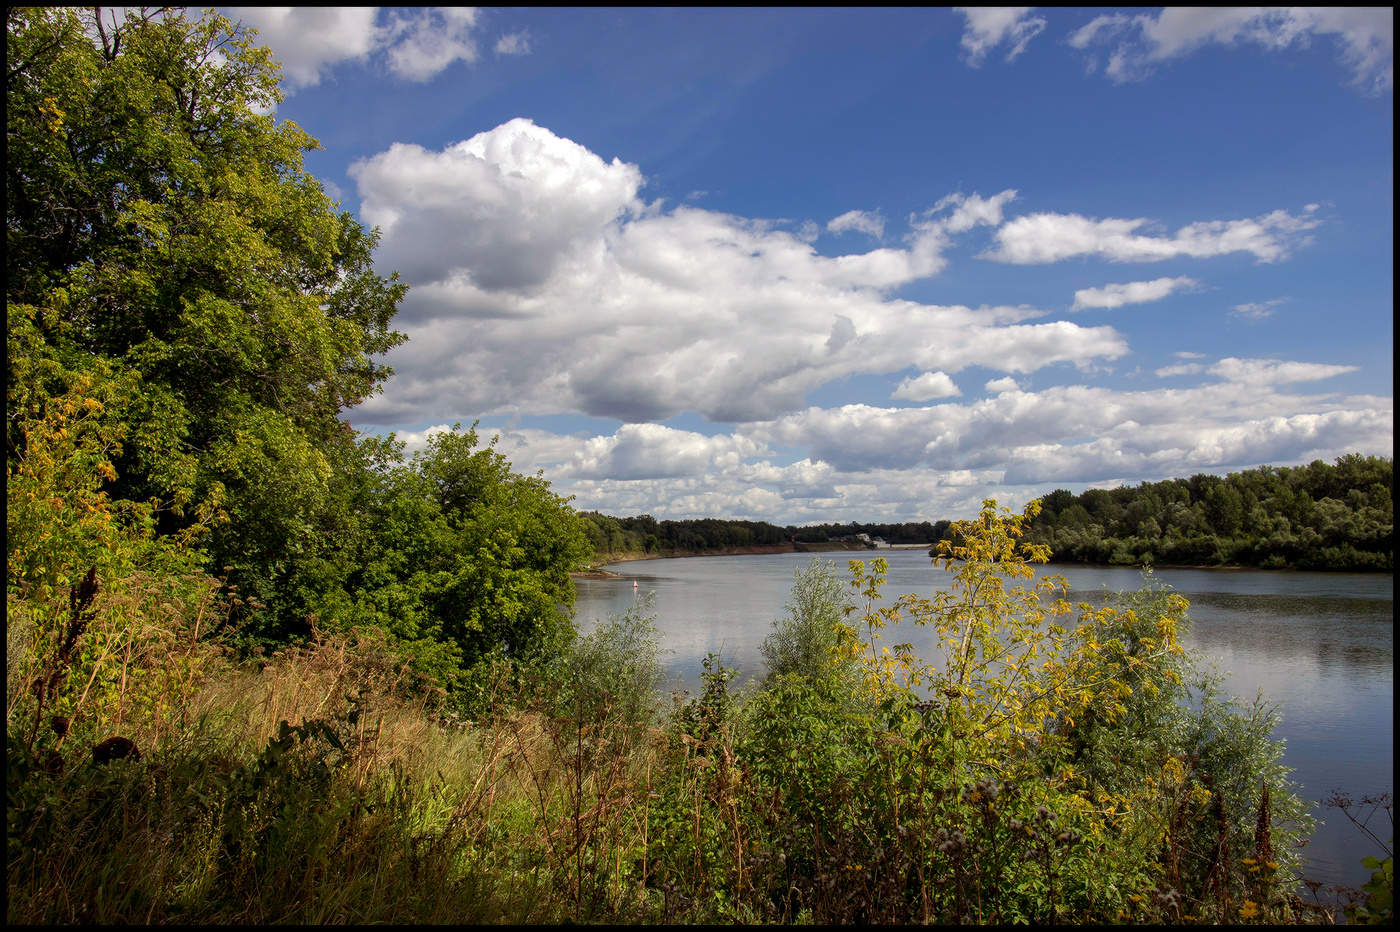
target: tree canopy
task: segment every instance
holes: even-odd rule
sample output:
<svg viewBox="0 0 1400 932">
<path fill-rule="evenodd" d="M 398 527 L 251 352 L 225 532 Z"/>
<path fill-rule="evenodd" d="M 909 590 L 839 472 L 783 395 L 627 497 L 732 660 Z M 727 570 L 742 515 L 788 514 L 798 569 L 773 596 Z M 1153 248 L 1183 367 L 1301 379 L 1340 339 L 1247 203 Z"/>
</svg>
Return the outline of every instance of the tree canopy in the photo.
<svg viewBox="0 0 1400 932">
<path fill-rule="evenodd" d="M 1051 548 L 1057 561 L 1135 564 L 1162 563 L 1340 570 L 1387 570 L 1393 568 L 1393 459 L 1348 453 L 1331 464 L 1318 460 L 1300 467 L 1261 467 L 1223 476 L 1201 475 L 1109 490 L 1089 490 L 1078 495 L 1060 489 L 1043 498 L 1044 509 L 1032 525 L 1028 539 Z"/>
<path fill-rule="evenodd" d="M 391 376 L 383 355 L 406 338 L 390 326 L 408 285 L 373 267 L 377 235 L 339 207 L 302 163 L 317 142 L 292 121 L 275 119 L 280 69 L 250 31 L 216 14 L 126 12 L 119 20 L 99 10 L 12 8 L 7 11 L 7 460 L 11 476 L 51 455 L 33 445 L 65 441 L 56 417 L 77 404 L 95 435 L 81 480 L 112 502 L 140 503 L 152 537 L 195 548 L 240 600 L 233 623 L 246 638 L 279 641 L 327 623 L 379 623 L 451 666 L 498 646 L 515 651 L 538 643 L 573 597 L 567 574 L 588 547 L 567 506 L 539 479 L 516 476 L 494 450 L 473 451 L 475 432 L 448 432 L 411 464 L 394 441 L 358 434 L 342 417 Z"/>
</svg>

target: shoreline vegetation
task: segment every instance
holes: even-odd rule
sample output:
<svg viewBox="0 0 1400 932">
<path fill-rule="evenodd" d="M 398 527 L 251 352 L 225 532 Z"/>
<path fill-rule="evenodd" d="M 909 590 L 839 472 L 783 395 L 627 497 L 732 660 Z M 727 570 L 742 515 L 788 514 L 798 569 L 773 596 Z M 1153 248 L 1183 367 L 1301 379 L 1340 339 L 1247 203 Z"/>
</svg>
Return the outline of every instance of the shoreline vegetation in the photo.
<svg viewBox="0 0 1400 932">
<path fill-rule="evenodd" d="M 1054 581 L 1021 586 L 1045 550 L 1022 542 L 1027 520 L 988 503 L 937 556 L 955 575 L 951 592 L 932 601 L 904 595 L 883 608 L 884 559 L 852 567 L 849 580 L 816 557 L 796 572 L 788 606 L 763 645 L 766 674 L 741 691 L 716 657 L 707 658 L 700 693 L 662 700 L 659 636 L 644 602 L 568 644 L 546 665 L 497 658 L 476 672 L 477 700 L 461 706 L 427 684 L 381 632 L 318 633 L 310 643 L 243 660 L 190 625 L 193 604 L 158 630 L 130 630 L 114 667 L 64 648 L 93 638 L 110 644 L 112 604 L 91 577 L 73 596 L 68 624 L 53 642 L 12 643 L 10 694 L 9 791 L 8 921 L 31 923 L 117 922 L 226 924 L 378 922 L 691 924 L 972 923 L 1307 924 L 1389 917 L 1384 879 L 1362 891 L 1303 884 L 1299 851 L 1313 825 L 1272 737 L 1278 713 L 1221 696 L 1179 642 L 1189 623 L 1186 600 L 1162 587 L 1117 594 L 1101 609 L 1057 603 Z M 931 665 L 903 648 L 887 654 L 879 642 L 896 637 L 894 608 L 937 630 L 950 660 Z M 91 676 L 130 685 L 92 700 L 72 688 Z M 1381 798 L 1335 802 L 1351 818 L 1389 805 Z M 63 687 L 30 695 L 22 688 L 32 672 Z M 1058 631 L 1040 623 L 1045 611 L 1064 620 Z M 214 620 L 229 604 L 203 602 Z"/>
<path fill-rule="evenodd" d="M 734 549 L 719 551 L 697 551 L 648 554 L 644 553 L 604 554 L 595 556 L 595 560 L 586 568 L 569 574 L 575 578 L 628 580 L 629 576 L 604 569 L 602 567 L 619 563 L 681 558 L 746 555 L 762 555 L 778 553 L 810 553 L 845 552 L 881 555 L 896 550 L 931 551 L 931 546 L 912 545 L 886 549 L 835 547 L 824 550 L 789 547 Z M 1271 568 L 1234 564 L 1176 564 L 1156 563 L 1150 565 L 1153 569 L 1176 570 L 1193 570 L 1294 572 L 1305 571 L 1295 567 L 1279 567 Z M 1108 562 L 1096 563 L 1056 559 L 1052 556 L 1047 562 L 1047 566 L 1070 565 L 1110 568 L 1123 568 L 1125 564 Z M 1369 572 L 1386 572 L 1376 568 Z"/>
<path fill-rule="evenodd" d="M 97 23 L 94 9 L 19 6 L 7 10 L 7 799 L 7 923 L 24 925 L 971 923 L 1290 923 L 1392 920 L 1393 861 L 1383 841 L 1371 884 L 1327 906 L 1299 870 L 1311 819 L 1281 763 L 1272 706 L 1231 700 L 1183 648 L 1187 601 L 1161 586 L 1075 607 L 1055 579 L 1031 579 L 1052 551 L 1130 564 L 1148 541 L 1155 561 L 1261 559 L 1260 565 L 1391 566 L 1390 460 L 1372 457 L 1048 498 L 1015 515 L 988 499 L 972 521 L 783 529 L 751 522 L 614 519 L 578 512 L 539 475 L 523 476 L 471 427 L 434 432 L 416 455 L 392 437 L 358 433 L 344 417 L 391 376 L 381 360 L 407 337 L 390 328 L 408 285 L 374 270 L 378 234 L 341 209 L 302 161 L 317 140 L 276 115 L 281 70 L 251 32 L 222 16 L 129 8 Z M 699 695 L 663 696 L 660 639 L 645 600 L 584 636 L 572 626 L 573 573 L 599 554 L 725 552 L 798 545 L 859 555 L 844 578 L 817 556 L 794 576 L 790 603 L 763 645 L 766 674 L 740 689 L 716 657 L 707 658 Z M 933 599 L 882 593 L 889 564 L 860 537 L 934 546 L 953 584 Z M 898 638 L 898 619 L 936 629 L 943 651 L 931 664 Z M 1390 807 L 1388 798 L 1337 802 L 1358 825 Z"/>
<path fill-rule="evenodd" d="M 872 548 L 837 541 L 806 544 L 791 543 L 742 547 L 727 547 L 710 550 L 691 550 L 660 552 L 629 551 L 596 554 L 587 568 L 571 573 L 576 578 L 610 578 L 623 579 L 627 577 L 601 568 L 606 565 L 623 562 L 636 562 L 670 558 L 776 554 L 783 553 L 813 553 L 836 552 L 867 553 Z M 929 551 L 931 545 L 916 544 L 912 545 L 900 545 L 888 549 Z"/>
<path fill-rule="evenodd" d="M 1262 467 L 1222 476 L 1203 474 L 1112 489 L 1091 489 L 1077 495 L 1061 488 L 1041 497 L 1042 509 L 1027 529 L 1027 540 L 1050 548 L 1050 563 L 1188 568 L 1247 568 L 1393 572 L 1393 459 L 1348 453 L 1330 465 L 1319 460 L 1300 467 Z M 649 515 L 621 518 L 586 511 L 581 516 L 595 553 L 595 563 L 664 557 L 750 553 L 872 551 L 916 546 L 932 548 L 949 535 L 952 522 L 851 523 L 781 527 L 767 522 L 732 519 L 658 520 Z"/>
</svg>

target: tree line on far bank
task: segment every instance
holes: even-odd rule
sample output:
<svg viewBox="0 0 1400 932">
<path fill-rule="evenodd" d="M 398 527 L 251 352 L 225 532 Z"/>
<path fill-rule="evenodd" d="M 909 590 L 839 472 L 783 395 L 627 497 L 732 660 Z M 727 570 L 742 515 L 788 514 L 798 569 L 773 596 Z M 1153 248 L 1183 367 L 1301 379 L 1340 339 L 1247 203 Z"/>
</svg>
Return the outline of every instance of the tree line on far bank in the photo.
<svg viewBox="0 0 1400 932">
<path fill-rule="evenodd" d="M 1393 569 L 1393 459 L 1348 453 L 1330 465 L 1320 460 L 1298 467 L 1263 466 L 1221 477 L 1203 474 L 1109 490 L 1091 489 L 1077 495 L 1060 489 L 1042 498 L 1043 509 L 1032 525 L 1027 540 L 1051 547 L 1054 561 L 1129 564 L 1233 565 L 1272 568 L 1361 571 Z"/>
<path fill-rule="evenodd" d="M 891 544 L 924 544 L 941 540 L 950 524 L 948 520 L 884 524 L 856 523 L 781 527 L 767 522 L 730 519 L 657 520 L 650 515 L 615 517 L 592 511 L 582 513 L 588 535 L 599 555 L 637 554 L 660 555 L 698 553 L 832 541 L 864 534 Z"/>
<path fill-rule="evenodd" d="M 1052 548 L 1052 561 L 1136 565 L 1155 563 L 1212 566 L 1224 565 L 1325 570 L 1389 570 L 1393 568 L 1393 459 L 1348 453 L 1331 464 L 1318 460 L 1300 467 L 1262 467 L 1224 476 L 1202 474 L 1114 489 L 1093 489 L 1077 494 L 1060 488 L 1042 498 L 1043 510 L 1030 527 L 1027 540 Z M 767 522 L 724 519 L 658 520 L 651 516 L 613 517 L 595 511 L 582 514 L 589 539 L 598 555 L 670 555 L 825 542 L 864 535 L 893 544 L 936 544 L 949 534 L 950 520 L 895 523 L 833 523 L 781 527 Z"/>
</svg>

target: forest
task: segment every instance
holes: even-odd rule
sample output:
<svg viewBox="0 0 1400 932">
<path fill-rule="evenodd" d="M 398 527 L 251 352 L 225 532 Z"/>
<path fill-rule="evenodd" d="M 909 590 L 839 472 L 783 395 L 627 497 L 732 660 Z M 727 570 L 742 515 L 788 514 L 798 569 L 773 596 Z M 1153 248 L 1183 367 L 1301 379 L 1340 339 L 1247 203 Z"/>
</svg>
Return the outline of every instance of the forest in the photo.
<svg viewBox="0 0 1400 932">
<path fill-rule="evenodd" d="M 1229 565 L 1320 570 L 1393 571 L 1393 459 L 1349 453 L 1329 465 L 1319 460 L 1300 467 L 1262 467 L 1222 476 L 1204 474 L 1108 490 L 1089 490 L 1078 495 L 1059 489 L 1041 498 L 1043 509 L 1029 531 L 1029 539 L 1052 548 L 1054 561 L 1128 564 Z"/>
<path fill-rule="evenodd" d="M 281 72 L 250 31 L 217 14 L 130 8 L 113 21 L 79 8 L 7 8 L 7 613 L 7 923 L 18 924 L 702 923 L 1292 923 L 1394 920 L 1389 852 L 1365 887 L 1325 899 L 1301 872 L 1311 817 L 1282 763 L 1273 706 L 1232 700 L 1181 642 L 1191 623 L 1185 598 L 1159 586 L 1072 606 L 1063 581 L 1032 573 L 1051 553 L 1035 536 L 1038 502 L 1016 514 L 988 500 L 974 519 L 947 524 L 932 555 L 955 581 L 935 599 L 885 595 L 885 561 L 852 560 L 845 576 L 818 560 L 795 574 L 789 604 L 764 643 L 765 675 L 741 689 L 716 657 L 706 662 L 701 693 L 665 695 L 658 629 L 644 602 L 584 636 L 573 626 L 573 573 L 593 558 L 600 520 L 579 514 L 540 477 L 523 476 L 470 426 L 436 433 L 422 452 L 352 428 L 345 416 L 392 376 L 381 357 L 405 338 L 391 326 L 408 284 L 374 269 L 377 235 L 340 208 L 303 166 L 315 138 L 275 114 Z M 1382 507 L 1372 485 L 1327 486 L 1327 468 L 1291 492 L 1290 534 L 1333 516 Z M 747 524 L 632 520 L 644 547 L 733 545 Z M 944 656 L 922 659 L 898 638 L 900 623 L 937 630 Z M 1389 811 L 1388 800 L 1342 800 L 1348 818 Z M 1054 500 L 1053 528 L 1076 526 L 1078 503 Z M 1276 498 L 1239 496 L 1243 524 Z"/>
<path fill-rule="evenodd" d="M 1077 494 L 1059 488 L 1040 499 L 1043 509 L 1031 525 L 1028 540 L 1050 547 L 1051 561 L 1136 565 L 1243 566 L 1318 570 L 1393 571 L 1393 459 L 1348 453 L 1331 464 L 1319 460 L 1298 468 L 1265 466 L 1223 476 L 1204 474 L 1111 489 L 1093 489 Z M 649 515 L 621 519 L 585 511 L 586 531 L 596 553 L 617 559 L 641 555 L 672 555 L 819 542 L 865 535 L 893 544 L 936 544 L 949 534 L 950 520 L 932 522 L 821 524 L 779 527 L 765 522 L 715 519 L 657 521 Z"/>
</svg>

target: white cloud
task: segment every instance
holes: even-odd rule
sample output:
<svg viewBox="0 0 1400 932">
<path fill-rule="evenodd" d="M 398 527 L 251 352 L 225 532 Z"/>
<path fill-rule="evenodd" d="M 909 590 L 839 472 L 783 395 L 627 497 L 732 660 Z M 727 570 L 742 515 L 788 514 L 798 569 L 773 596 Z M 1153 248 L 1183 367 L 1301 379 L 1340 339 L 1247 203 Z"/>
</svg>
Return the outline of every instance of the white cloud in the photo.
<svg viewBox="0 0 1400 932">
<path fill-rule="evenodd" d="M 364 62 L 381 45 L 383 37 L 376 24 L 378 7 L 230 7 L 226 12 L 231 19 L 243 22 L 258 29 L 257 42 L 270 48 L 283 66 L 285 78 L 292 88 L 317 85 L 332 67 L 343 62 Z"/>
<path fill-rule="evenodd" d="M 1221 360 L 1207 371 L 1228 381 L 1252 386 L 1273 385 L 1324 379 L 1358 370 L 1356 366 L 1322 364 L 1284 361 L 1268 359 L 1242 359 L 1231 357 Z"/>
<path fill-rule="evenodd" d="M 537 430 L 503 431 L 497 446 L 522 472 L 542 467 L 558 493 L 576 495 L 575 506 L 620 515 L 650 513 L 658 517 L 745 517 L 783 524 L 843 518 L 912 520 L 971 516 L 987 494 L 1013 507 L 1062 483 L 1097 484 L 1230 471 L 1264 463 L 1287 464 L 1334 458 L 1348 451 L 1389 455 L 1393 442 L 1393 399 L 1370 396 L 1304 395 L 1280 392 L 1279 374 L 1302 364 L 1238 359 L 1236 363 L 1271 363 L 1277 371 L 1243 391 L 1239 382 L 1216 381 L 1186 388 L 1131 392 L 1065 385 L 1036 392 L 1008 392 L 977 400 L 908 408 L 861 405 L 808 409 L 711 436 L 654 425 L 625 425 L 610 434 L 565 436 Z M 781 448 L 811 451 L 791 463 L 778 458 Z"/>
<path fill-rule="evenodd" d="M 1154 370 L 1159 377 L 1167 377 L 1205 372 L 1229 382 L 1254 388 L 1326 379 L 1358 370 L 1356 366 L 1322 364 L 1263 359 L 1247 359 L 1227 357 L 1208 367 L 1201 363 L 1182 363 Z M 1200 354 L 1176 353 L 1180 358 L 1200 358 Z"/>
<path fill-rule="evenodd" d="M 1388 398 L 1297 393 L 1293 386 L 1350 372 L 1353 367 L 1232 357 L 1212 362 L 1185 350 L 1157 375 L 1194 376 L 1200 385 L 1133 392 L 1075 385 L 1026 391 L 1024 375 L 1063 362 L 1087 369 L 1128 354 L 1117 330 L 1048 319 L 1036 307 L 936 305 L 895 297 L 892 288 L 937 273 L 954 238 L 977 225 L 996 225 L 1013 193 L 955 195 L 912 217 L 898 247 L 824 256 L 789 222 L 761 221 L 685 206 L 643 202 L 641 169 L 616 159 L 610 161 L 523 119 L 438 151 L 397 145 L 354 168 L 365 220 L 383 228 L 382 269 L 409 266 L 413 285 L 400 319 L 412 338 L 385 360 L 398 371 L 382 393 L 352 412 L 360 424 L 437 424 L 459 418 L 583 414 L 623 421 L 615 430 L 567 435 L 532 429 L 502 430 L 497 447 L 524 473 L 538 468 L 582 509 L 673 517 L 728 515 L 786 523 L 819 519 L 970 515 L 986 493 L 1012 504 L 1047 489 L 1046 483 L 1148 478 L 1390 450 L 1394 403 Z M 906 406 L 809 407 L 810 392 L 847 378 L 908 372 L 890 396 Z M 954 377 L 974 366 L 993 370 L 984 398 L 960 399 Z M 685 411 L 731 426 L 715 432 L 677 429 L 654 423 Z M 1138 282 L 1113 286 L 1125 300 L 1167 285 Z M 1112 256 L 1132 250 L 1099 241 L 1093 250 Z"/>
<path fill-rule="evenodd" d="M 1098 45 L 1112 46 L 1105 72 L 1115 81 L 1139 80 L 1148 75 L 1156 64 L 1185 56 L 1209 44 L 1232 46 L 1247 42 L 1271 51 L 1307 44 L 1312 37 L 1332 36 L 1339 47 L 1343 64 L 1351 70 L 1353 83 L 1368 93 L 1385 93 L 1393 88 L 1393 9 L 1388 7 L 1354 8 L 1343 7 L 1299 8 L 1170 7 L 1156 14 L 1098 16 L 1071 36 L 1070 45 L 1083 51 Z"/>
<path fill-rule="evenodd" d="M 452 425 L 444 423 L 435 425 L 416 431 L 395 431 L 395 439 L 405 444 L 405 452 L 409 455 L 426 450 L 430 437 L 450 430 Z"/>
<path fill-rule="evenodd" d="M 948 195 L 939 201 L 929 213 L 934 214 L 952 206 L 952 212 L 942 223 L 943 229 L 950 233 L 961 233 L 980 225 L 998 226 L 1002 221 L 1004 206 L 1016 198 L 1018 191 L 1009 188 L 990 198 L 985 199 L 976 194 L 968 196 L 957 194 Z"/>
<path fill-rule="evenodd" d="M 636 167 L 614 159 L 610 164 L 572 141 L 557 136 L 525 119 L 517 119 L 436 153 L 412 144 L 395 143 L 389 150 L 350 166 L 349 173 L 358 183 L 363 221 L 382 230 L 381 263 L 396 269 L 416 285 L 437 285 L 465 296 L 474 290 L 524 290 L 545 282 L 572 251 L 595 242 L 604 229 L 623 212 L 642 208 L 636 196 L 644 180 Z"/>
<path fill-rule="evenodd" d="M 466 7 L 437 7 L 416 10 L 411 13 L 396 11 L 390 15 L 387 25 L 387 63 L 390 71 L 400 77 L 417 82 L 427 81 L 458 61 L 473 63 L 478 55 L 473 32 L 478 16 L 477 9 Z"/>
<path fill-rule="evenodd" d="M 494 49 L 497 55 L 521 55 L 528 54 L 531 50 L 528 34 L 524 32 L 503 35 L 497 41 Z"/>
<path fill-rule="evenodd" d="M 905 378 L 891 395 L 892 398 L 921 402 L 937 399 L 958 396 L 961 392 L 951 378 L 945 372 L 937 371 L 923 373 L 916 377 Z"/>
<path fill-rule="evenodd" d="M 996 233 L 997 246 L 982 257 L 1014 264 L 1048 263 L 1083 255 L 1097 255 L 1112 261 L 1158 261 L 1181 256 L 1200 258 L 1247 251 L 1264 263 L 1285 259 L 1293 249 L 1309 242 L 1306 232 L 1316 227 L 1320 221 L 1291 215 L 1280 209 L 1255 219 L 1203 221 L 1182 226 L 1173 236 L 1143 235 L 1136 232 L 1150 222 L 1146 219 L 1094 219 L 1075 214 L 1037 213 L 1018 217 L 1001 226 Z"/>
<path fill-rule="evenodd" d="M 386 360 L 399 372 L 383 393 L 357 409 L 358 420 L 382 424 L 423 423 L 463 413 L 582 413 L 639 423 L 693 410 L 717 422 L 763 419 L 802 408 L 813 388 L 859 373 L 890 373 L 909 368 L 954 373 L 973 364 L 1020 373 L 1063 362 L 1082 365 L 1128 352 L 1121 335 L 1109 327 L 1083 327 L 1064 321 L 1033 323 L 1035 308 L 938 306 L 890 298 L 890 289 L 937 273 L 945 263 L 947 208 L 915 217 L 901 247 L 825 257 L 801 236 L 773 224 L 685 206 L 644 205 L 637 195 L 643 181 L 637 166 L 603 158 L 526 120 L 516 120 L 436 152 L 401 143 L 353 167 L 364 221 L 381 227 L 380 268 L 400 270 L 413 286 L 398 320 L 412 338 Z M 975 215 L 973 222 L 994 222 L 1003 195 L 959 197 L 950 216 Z"/>
<path fill-rule="evenodd" d="M 1029 16 L 1030 7 L 960 7 L 956 10 L 966 18 L 966 24 L 961 43 L 969 65 L 979 68 L 989 52 L 1004 42 L 1011 46 L 1005 61 L 1010 62 L 1022 53 L 1031 39 L 1044 29 L 1046 22 L 1043 18 Z"/>
<path fill-rule="evenodd" d="M 1020 386 L 1014 378 L 1008 377 L 1004 377 L 991 380 L 985 383 L 984 387 L 987 392 L 995 394 L 999 394 L 1019 391 Z"/>
<path fill-rule="evenodd" d="M 371 7 L 230 7 L 226 14 L 258 29 L 258 42 L 268 47 L 282 64 L 288 90 L 319 84 L 334 67 L 346 63 L 378 62 L 397 78 L 418 83 L 428 81 L 458 62 L 470 64 L 478 59 L 479 10 L 469 7 L 384 8 Z M 525 55 L 531 51 L 528 33 L 521 31 L 500 35 L 493 45 L 496 55 Z"/>
<path fill-rule="evenodd" d="M 1084 49 L 1092 45 L 1099 36 L 1115 34 L 1131 22 L 1131 18 L 1122 14 L 1108 14 L 1096 17 L 1083 27 L 1075 32 L 1068 41 L 1071 46 L 1077 49 Z"/>
<path fill-rule="evenodd" d="M 1287 299 L 1279 298 L 1263 302 L 1253 302 L 1236 305 L 1231 310 L 1232 316 L 1253 320 L 1262 320 L 1272 315 L 1278 305 L 1285 303 Z"/>
<path fill-rule="evenodd" d="M 865 233 L 878 239 L 883 236 L 885 219 L 876 212 L 869 212 L 857 210 L 851 210 L 836 217 L 827 223 L 826 229 L 830 232 L 837 234 L 851 230 Z"/>
<path fill-rule="evenodd" d="M 1022 481 L 1190 474 L 1195 471 L 1269 462 L 1287 462 L 1310 456 L 1336 456 L 1351 450 L 1388 452 L 1393 436 L 1393 400 L 1373 397 L 1300 396 L 1276 391 L 1277 382 L 1258 381 L 1245 393 L 1235 382 L 1212 382 L 1192 388 L 1128 392 L 1082 386 L 1058 386 L 1038 392 L 1005 392 L 978 401 L 899 409 L 852 405 L 829 409 L 813 408 L 745 429 L 764 442 L 810 449 L 809 456 L 846 474 L 879 469 L 1003 469 Z"/>
<path fill-rule="evenodd" d="M 578 444 L 574 455 L 560 467 L 559 475 L 571 478 L 606 479 L 618 481 L 696 476 L 707 472 L 731 470 L 763 451 L 763 447 L 753 439 L 741 436 L 707 436 L 694 432 L 672 429 L 660 424 L 627 424 L 609 437 L 594 437 Z"/>
<path fill-rule="evenodd" d="M 1181 276 L 1172 278 L 1166 277 L 1149 281 L 1107 284 L 1101 287 L 1080 289 L 1075 292 L 1073 310 L 1092 308 L 1113 309 L 1130 304 L 1151 302 L 1165 298 L 1175 292 L 1197 287 L 1199 283 L 1188 277 Z"/>
</svg>

